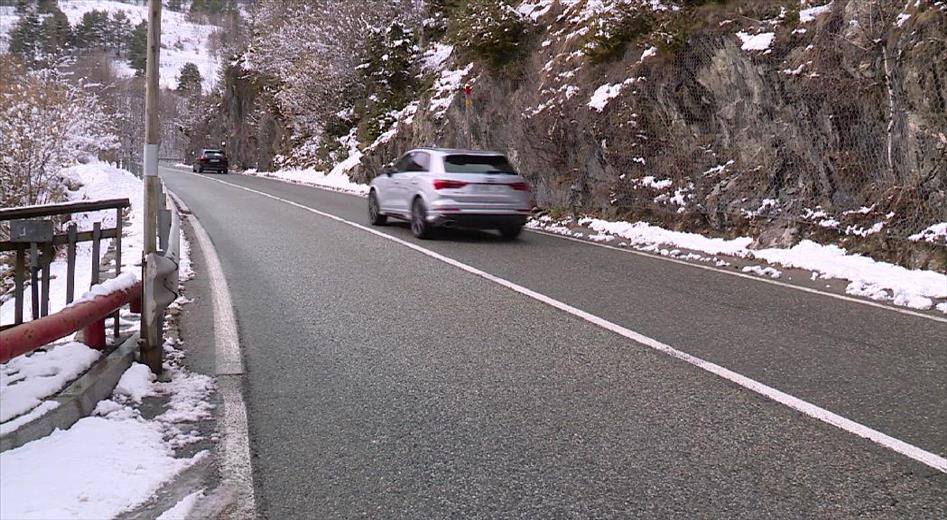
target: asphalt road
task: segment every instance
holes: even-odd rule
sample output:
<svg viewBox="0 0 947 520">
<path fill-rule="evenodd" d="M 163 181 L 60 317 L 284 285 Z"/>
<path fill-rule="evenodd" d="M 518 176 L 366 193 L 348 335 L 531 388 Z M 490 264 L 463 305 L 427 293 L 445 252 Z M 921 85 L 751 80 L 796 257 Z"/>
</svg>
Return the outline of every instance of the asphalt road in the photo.
<svg viewBox="0 0 947 520">
<path fill-rule="evenodd" d="M 261 515 L 270 518 L 401 518 L 854 517 L 947 518 L 947 476 L 878 445 L 797 412 L 718 377 L 491 282 L 377 236 L 291 205 L 187 172 L 162 169 L 166 184 L 188 204 L 215 244 L 232 293 L 246 365 L 245 383 L 257 499 Z M 481 233 L 459 233 L 420 243 L 427 248 L 559 300 L 744 375 L 940 456 L 947 454 L 947 324 L 664 261 L 531 233 L 511 244 Z M 266 179 L 232 175 L 212 178 L 257 190 L 360 223 L 366 222 L 364 199 Z M 184 322 L 199 339 L 210 324 L 191 319 Z M 405 225 L 380 229 L 414 243 Z"/>
</svg>

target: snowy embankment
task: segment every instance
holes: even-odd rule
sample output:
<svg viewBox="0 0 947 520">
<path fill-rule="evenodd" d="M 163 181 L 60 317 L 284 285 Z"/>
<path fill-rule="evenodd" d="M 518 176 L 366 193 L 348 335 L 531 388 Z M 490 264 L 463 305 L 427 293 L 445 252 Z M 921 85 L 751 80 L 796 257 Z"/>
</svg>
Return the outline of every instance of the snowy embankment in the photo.
<svg viewBox="0 0 947 520">
<path fill-rule="evenodd" d="M 165 377 L 159 383 L 144 364 L 133 364 L 121 378 L 110 399 L 99 402 L 92 416 L 83 418 L 70 428 L 0 454 L 0 518 L 35 519 L 62 518 L 111 518 L 125 511 L 129 511 L 149 500 L 162 485 L 185 469 L 209 456 L 205 450 L 188 457 L 175 457 L 175 450 L 205 440 L 194 428 L 196 422 L 212 419 L 213 409 L 208 397 L 214 389 L 213 378 L 188 372 L 182 365 L 185 353 L 179 340 L 170 338 L 165 341 Z M 92 363 L 100 354 L 76 342 L 52 349 L 46 356 L 57 353 Z M 182 283 L 193 276 L 188 241 L 182 240 L 180 275 Z M 144 419 L 139 407 L 146 398 L 159 398 L 163 404 L 160 414 L 151 419 Z M 199 490 L 168 511 L 166 518 L 181 518 L 201 495 Z M 10 361 L 30 370 L 42 368 L 41 358 L 35 355 Z M 182 296 L 170 306 L 178 308 L 190 300 Z M 20 384 L 5 389 L 2 395 Z"/>
<path fill-rule="evenodd" d="M 578 221 L 579 228 L 574 227 L 571 219 L 557 221 L 549 217 L 542 217 L 529 222 L 529 227 L 547 232 L 611 243 L 620 246 L 677 258 L 707 262 L 721 267 L 731 265 L 716 255 L 764 261 L 770 264 L 811 271 L 813 278 L 837 278 L 849 281 L 846 293 L 922 310 L 935 308 L 947 313 L 947 302 L 935 302 L 947 298 L 947 275 L 933 271 L 913 270 L 860 255 L 849 253 L 841 247 L 804 240 L 790 248 L 749 249 L 753 240 L 748 237 L 729 239 L 712 238 L 693 233 L 673 231 L 642 222 L 616 222 L 584 217 Z M 783 274 L 779 271 L 765 266 L 751 266 L 742 271 L 776 279 Z"/>
</svg>

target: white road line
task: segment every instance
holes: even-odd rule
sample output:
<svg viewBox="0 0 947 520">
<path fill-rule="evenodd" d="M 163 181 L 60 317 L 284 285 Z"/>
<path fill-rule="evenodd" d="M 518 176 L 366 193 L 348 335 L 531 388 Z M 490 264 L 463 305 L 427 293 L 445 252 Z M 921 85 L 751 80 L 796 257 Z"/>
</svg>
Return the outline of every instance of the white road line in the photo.
<svg viewBox="0 0 947 520">
<path fill-rule="evenodd" d="M 213 304 L 215 355 L 218 389 L 223 403 L 221 448 L 220 453 L 223 485 L 233 490 L 235 504 L 228 511 L 228 518 L 255 518 L 255 497 L 252 482 L 252 473 L 246 405 L 243 399 L 240 377 L 244 372 L 238 333 L 229 289 L 216 251 L 208 235 L 196 217 L 187 219 L 191 226 L 206 263 L 206 268 Z M 170 190 L 166 190 L 183 212 L 193 215 L 183 201 Z"/>
<path fill-rule="evenodd" d="M 527 228 L 526 231 L 541 235 L 575 242 L 586 245 L 600 247 L 623 253 L 633 254 L 651 259 L 655 259 L 745 279 L 832 298 L 848 302 L 855 303 L 947 324 L 947 318 L 915 311 L 864 299 L 829 292 L 780 281 L 762 278 L 739 272 L 663 256 L 633 249 L 621 248 L 537 229 Z M 255 175 L 243 175 L 249 177 L 258 177 L 281 182 L 364 199 L 364 195 L 342 191 L 320 186 L 291 181 L 274 177 Z M 233 186 L 238 185 L 224 182 Z"/>
<path fill-rule="evenodd" d="M 631 330 L 547 296 L 415 244 L 368 227 L 310 207 L 260 191 L 214 179 L 209 179 L 232 187 L 269 198 L 353 227 L 409 248 L 427 256 L 510 289 L 516 292 L 551 306 L 636 342 L 683 361 L 816 419 L 873 442 L 941 472 L 947 473 L 947 459 L 868 427 L 723 367 L 688 354 L 652 338 Z"/>
</svg>

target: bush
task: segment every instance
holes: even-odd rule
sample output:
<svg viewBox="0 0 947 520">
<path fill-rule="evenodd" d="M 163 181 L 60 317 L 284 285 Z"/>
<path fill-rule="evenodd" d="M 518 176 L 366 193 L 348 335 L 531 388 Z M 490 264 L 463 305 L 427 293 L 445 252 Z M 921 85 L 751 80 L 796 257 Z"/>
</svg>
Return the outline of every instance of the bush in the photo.
<svg viewBox="0 0 947 520">
<path fill-rule="evenodd" d="M 449 37 L 453 44 L 463 53 L 471 56 L 494 69 L 499 69 L 519 59 L 524 53 L 525 42 L 528 35 L 528 26 L 526 21 L 506 0 L 472 0 L 452 16 L 449 22 Z"/>
<path fill-rule="evenodd" d="M 586 36 L 583 52 L 594 63 L 600 63 L 618 59 L 623 56 L 628 43 L 649 34 L 654 30 L 656 21 L 650 9 L 630 4 L 622 3 L 615 9 L 606 12 L 591 22 L 590 29 Z"/>
<path fill-rule="evenodd" d="M 394 22 L 385 31 L 376 31 L 370 35 L 367 46 L 367 59 L 358 67 L 356 81 L 359 91 L 355 95 L 354 115 L 359 124 L 358 136 L 361 142 L 370 143 L 394 123 L 393 114 L 400 110 L 416 97 L 418 86 L 418 48 L 415 34 L 402 23 Z"/>
</svg>

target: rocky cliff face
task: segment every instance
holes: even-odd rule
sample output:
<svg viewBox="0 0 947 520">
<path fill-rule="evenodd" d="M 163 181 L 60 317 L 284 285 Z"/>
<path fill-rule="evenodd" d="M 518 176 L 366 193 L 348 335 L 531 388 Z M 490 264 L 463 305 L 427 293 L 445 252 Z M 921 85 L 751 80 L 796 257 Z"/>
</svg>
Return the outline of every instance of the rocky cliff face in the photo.
<svg viewBox="0 0 947 520">
<path fill-rule="evenodd" d="M 750 19 L 741 5 L 704 5 L 678 45 L 655 45 L 654 34 L 639 34 L 616 61 L 594 65 L 583 53 L 583 32 L 591 18 L 582 16 L 586 2 L 538 2 L 535 9 L 549 9 L 537 17 L 527 56 L 515 73 L 498 73 L 475 64 L 464 80 L 475 84 L 470 119 L 471 146 L 504 150 L 536 187 L 536 204 L 548 208 L 579 207 L 614 217 L 646 217 L 681 226 L 739 233 L 749 226 L 790 226 L 806 233 L 837 229 L 845 236 L 872 235 L 880 231 L 903 238 L 947 217 L 947 7 L 941 2 L 898 2 L 837 0 L 821 9 L 803 9 L 800 17 L 788 12 L 763 20 Z M 413 145 L 464 145 L 465 122 L 462 95 L 455 96 L 445 114 L 431 108 L 426 98 L 409 126 L 404 124 L 395 138 L 369 150 L 352 175 L 366 181 L 386 162 Z M 464 59 L 455 55 L 447 67 L 462 68 Z"/>
</svg>

